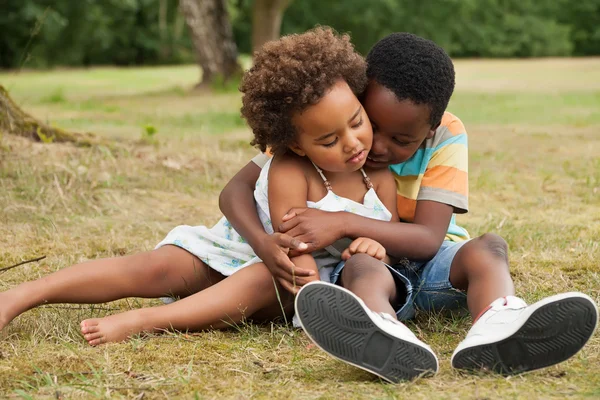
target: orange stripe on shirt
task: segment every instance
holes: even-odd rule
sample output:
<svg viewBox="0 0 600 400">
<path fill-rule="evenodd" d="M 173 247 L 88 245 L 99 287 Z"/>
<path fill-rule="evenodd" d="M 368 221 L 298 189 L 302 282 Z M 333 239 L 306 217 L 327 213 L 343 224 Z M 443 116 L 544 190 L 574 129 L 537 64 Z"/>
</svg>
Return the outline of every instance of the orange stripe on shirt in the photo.
<svg viewBox="0 0 600 400">
<path fill-rule="evenodd" d="M 451 133 L 455 135 L 467 132 L 461 120 L 451 113 L 446 111 L 443 115 L 441 122 L 441 126 L 445 126 Z"/>
<path fill-rule="evenodd" d="M 422 180 L 421 186 L 423 187 L 438 188 L 451 191 L 468 197 L 468 177 L 467 173 L 454 167 L 451 167 L 443 165 L 439 165 L 427 170 Z"/>
<path fill-rule="evenodd" d="M 417 204 L 417 200 L 407 198 L 401 195 L 397 195 L 397 208 L 399 217 L 401 221 L 406 222 L 413 222 Z"/>
</svg>

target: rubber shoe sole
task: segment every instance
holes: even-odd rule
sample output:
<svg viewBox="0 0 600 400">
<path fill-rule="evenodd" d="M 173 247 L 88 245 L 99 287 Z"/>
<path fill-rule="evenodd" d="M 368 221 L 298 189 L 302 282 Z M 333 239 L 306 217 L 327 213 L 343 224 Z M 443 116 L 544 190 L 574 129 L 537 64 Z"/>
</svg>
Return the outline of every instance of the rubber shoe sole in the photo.
<svg viewBox="0 0 600 400">
<path fill-rule="evenodd" d="M 428 349 L 406 340 L 395 337 L 379 327 L 371 318 L 361 302 L 350 292 L 343 288 L 325 284 L 312 283 L 304 286 L 298 294 L 295 303 L 297 316 L 304 330 L 312 341 L 325 352 L 338 359 L 374 374 L 389 382 L 395 383 L 400 381 L 413 379 L 419 376 L 434 375 L 438 369 L 437 357 Z"/>
<path fill-rule="evenodd" d="M 586 343 L 594 332 L 597 322 L 597 310 L 593 302 L 585 297 L 571 297 L 552 302 L 534 310 L 530 316 L 518 330 L 507 338 L 494 343 L 478 345 L 466 348 L 456 353 L 452 360 L 452 366 L 457 369 L 476 370 L 489 370 L 506 375 L 515 374 L 547 367 L 564 361 L 576 354 Z"/>
</svg>

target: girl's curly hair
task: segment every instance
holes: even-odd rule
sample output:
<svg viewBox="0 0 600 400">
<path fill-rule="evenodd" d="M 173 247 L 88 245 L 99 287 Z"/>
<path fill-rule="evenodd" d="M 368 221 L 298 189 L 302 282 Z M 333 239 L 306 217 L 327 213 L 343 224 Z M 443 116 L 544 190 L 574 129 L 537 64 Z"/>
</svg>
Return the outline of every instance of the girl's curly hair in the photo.
<svg viewBox="0 0 600 400">
<path fill-rule="evenodd" d="M 254 138 L 251 144 L 264 152 L 269 148 L 273 154 L 283 154 L 296 138 L 297 130 L 292 123 L 293 115 L 320 101 L 338 80 L 343 79 L 357 96 L 363 91 L 367 83 L 366 72 L 366 63 L 363 57 L 355 51 L 348 35 L 340 35 L 328 27 L 317 27 L 302 34 L 292 34 L 267 43 L 254 54 L 254 65 L 244 74 L 239 91 L 243 92 L 241 113 L 253 131 Z"/>
</svg>

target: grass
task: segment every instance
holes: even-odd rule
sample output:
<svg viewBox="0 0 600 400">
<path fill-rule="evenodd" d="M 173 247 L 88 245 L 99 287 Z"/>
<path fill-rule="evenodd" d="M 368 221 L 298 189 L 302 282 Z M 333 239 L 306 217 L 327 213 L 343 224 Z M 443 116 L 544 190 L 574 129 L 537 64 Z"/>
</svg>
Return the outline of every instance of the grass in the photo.
<svg viewBox="0 0 600 400">
<path fill-rule="evenodd" d="M 37 144 L 3 134 L 0 146 L 0 267 L 46 254 L 47 259 L 0 274 L 0 291 L 90 258 L 117 256 L 150 249 L 176 224 L 213 224 L 219 218 L 217 195 L 229 178 L 256 153 L 249 147 L 250 133 L 239 118 L 240 96 L 236 93 L 199 94 L 190 91 L 199 74 L 194 66 L 131 69 L 104 68 L 0 74 L 0 81 L 26 110 L 52 124 L 73 130 L 92 131 L 122 142 L 120 150 Z M 541 371 L 508 378 L 495 375 L 462 374 L 452 370 L 448 359 L 470 326 L 465 318 L 420 314 L 409 326 L 438 353 L 442 370 L 437 377 L 393 385 L 383 384 L 365 373 L 336 361 L 310 346 L 302 332 L 277 325 L 264 326 L 244 325 L 235 330 L 194 334 L 164 334 L 96 348 L 88 347 L 78 333 L 78 321 L 136 307 L 158 304 L 156 300 L 129 299 L 99 306 L 44 306 L 22 315 L 0 334 L 0 398 L 280 398 L 474 399 L 600 398 L 600 339 L 597 333 L 583 351 L 566 363 Z M 530 302 L 559 291 L 580 290 L 600 301 L 600 161 L 600 59 L 457 61 L 458 87 L 449 109 L 462 118 L 470 134 L 470 213 L 458 219 L 475 236 L 492 230 L 506 238 L 511 248 L 511 265 L 518 293 Z M 150 140 L 142 140 L 150 127 L 156 131 Z"/>
</svg>

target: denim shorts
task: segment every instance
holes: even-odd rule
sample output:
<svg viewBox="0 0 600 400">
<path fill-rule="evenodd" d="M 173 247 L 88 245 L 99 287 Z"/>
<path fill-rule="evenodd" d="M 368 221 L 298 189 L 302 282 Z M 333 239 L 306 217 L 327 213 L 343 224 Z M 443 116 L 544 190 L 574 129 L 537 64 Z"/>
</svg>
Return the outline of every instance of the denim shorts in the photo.
<svg viewBox="0 0 600 400">
<path fill-rule="evenodd" d="M 458 309 L 467 309 L 466 292 L 452 288 L 449 278 L 452 261 L 459 250 L 467 241 L 458 242 L 444 241 L 438 252 L 431 260 L 424 262 L 416 262 L 408 260 L 403 260 L 399 263 L 392 266 L 386 265 L 392 274 L 400 293 L 406 293 L 405 298 L 401 300 L 396 312 L 399 321 L 414 318 L 416 310 L 429 311 L 436 311 Z M 335 268 L 330 277 L 331 283 L 339 283 L 339 277 L 346 262 L 340 262 Z"/>
</svg>

